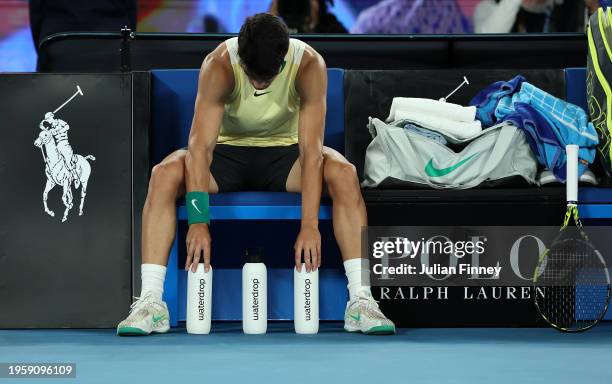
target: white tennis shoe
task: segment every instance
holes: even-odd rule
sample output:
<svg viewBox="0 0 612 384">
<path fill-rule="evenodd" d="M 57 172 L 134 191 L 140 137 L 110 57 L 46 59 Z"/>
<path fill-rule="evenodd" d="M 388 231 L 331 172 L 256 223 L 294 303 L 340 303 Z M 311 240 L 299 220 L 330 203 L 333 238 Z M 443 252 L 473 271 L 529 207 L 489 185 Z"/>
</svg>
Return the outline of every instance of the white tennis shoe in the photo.
<svg viewBox="0 0 612 384">
<path fill-rule="evenodd" d="M 170 328 L 169 323 L 169 313 L 166 303 L 158 299 L 154 298 L 150 292 L 146 292 L 144 296 L 135 298 L 138 299 L 130 306 L 130 315 L 117 326 L 117 334 L 121 336 L 131 336 L 148 335 L 152 333 L 164 333 L 168 332 Z"/>
<path fill-rule="evenodd" d="M 348 302 L 345 313 L 345 322 L 344 329 L 349 332 L 361 332 L 370 335 L 382 335 L 395 333 L 395 324 L 385 316 L 379 308 L 378 304 L 368 291 L 360 291 L 354 300 Z"/>
</svg>

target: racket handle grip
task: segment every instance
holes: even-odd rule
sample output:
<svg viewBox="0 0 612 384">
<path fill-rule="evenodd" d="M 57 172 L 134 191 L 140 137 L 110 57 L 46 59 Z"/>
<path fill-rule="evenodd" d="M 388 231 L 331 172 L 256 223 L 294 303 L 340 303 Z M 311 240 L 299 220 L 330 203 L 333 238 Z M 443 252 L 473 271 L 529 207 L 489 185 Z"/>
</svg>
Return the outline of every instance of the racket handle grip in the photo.
<svg viewBox="0 0 612 384">
<path fill-rule="evenodd" d="M 578 201 L 578 157 L 579 145 L 566 145 L 567 165 L 566 190 L 566 197 L 567 201 L 576 202 Z"/>
</svg>

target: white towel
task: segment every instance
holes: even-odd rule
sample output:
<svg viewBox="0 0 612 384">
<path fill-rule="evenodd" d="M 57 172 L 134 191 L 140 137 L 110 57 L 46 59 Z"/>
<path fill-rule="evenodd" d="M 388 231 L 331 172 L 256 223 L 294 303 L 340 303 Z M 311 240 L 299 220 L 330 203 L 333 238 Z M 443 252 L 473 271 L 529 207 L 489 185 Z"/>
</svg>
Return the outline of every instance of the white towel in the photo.
<svg viewBox="0 0 612 384">
<path fill-rule="evenodd" d="M 412 98 L 397 97 L 393 98 L 389 116 L 385 122 L 390 122 L 398 120 L 397 113 L 400 111 L 409 111 L 426 113 L 432 115 L 442 117 L 452 121 L 463 122 L 469 123 L 474 122 L 476 114 L 476 107 L 465 107 L 456 104 L 429 99 L 419 98 Z"/>
<path fill-rule="evenodd" d="M 482 132 L 482 126 L 480 121 L 474 120 L 471 122 L 464 122 L 456 121 L 426 113 L 414 111 L 399 110 L 401 111 L 396 111 L 394 121 L 405 120 L 415 123 L 423 127 L 440 133 L 454 142 L 460 142 L 473 137 Z"/>
</svg>

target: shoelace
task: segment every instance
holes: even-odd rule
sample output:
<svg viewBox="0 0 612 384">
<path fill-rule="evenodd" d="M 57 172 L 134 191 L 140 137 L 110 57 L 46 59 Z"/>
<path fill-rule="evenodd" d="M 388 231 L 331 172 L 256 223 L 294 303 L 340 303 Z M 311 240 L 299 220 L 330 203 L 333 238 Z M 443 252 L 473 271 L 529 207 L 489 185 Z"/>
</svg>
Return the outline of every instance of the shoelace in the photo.
<svg viewBox="0 0 612 384">
<path fill-rule="evenodd" d="M 144 296 L 138 297 L 135 296 L 133 297 L 136 301 L 133 302 L 130 307 L 130 313 L 137 310 L 138 309 L 146 304 L 151 304 L 152 295 L 151 297 L 151 295 L 148 291 Z"/>
<path fill-rule="evenodd" d="M 368 313 L 371 309 L 378 310 L 379 310 L 378 303 L 373 299 L 368 299 L 366 302 L 366 311 L 368 311 Z"/>
<path fill-rule="evenodd" d="M 368 295 L 367 297 L 362 298 L 366 300 L 365 309 L 368 312 L 374 312 L 374 313 L 382 315 L 382 313 L 379 308 L 378 301 L 373 298 L 373 297 Z"/>
<path fill-rule="evenodd" d="M 378 303 L 371 295 L 362 294 L 361 292 L 357 294 L 356 299 L 354 302 L 352 302 L 351 306 L 356 305 L 359 307 L 362 305 L 364 306 L 366 311 L 371 307 L 372 307 L 379 310 Z M 362 301 L 365 301 L 365 304 L 362 304 Z"/>
</svg>

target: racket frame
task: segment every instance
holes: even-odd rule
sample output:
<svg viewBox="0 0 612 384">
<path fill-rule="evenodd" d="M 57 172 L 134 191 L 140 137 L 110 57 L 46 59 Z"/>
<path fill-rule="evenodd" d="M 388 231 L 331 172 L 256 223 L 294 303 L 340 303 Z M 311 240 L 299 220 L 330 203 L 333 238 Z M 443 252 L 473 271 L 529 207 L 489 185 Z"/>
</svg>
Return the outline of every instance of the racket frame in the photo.
<svg viewBox="0 0 612 384">
<path fill-rule="evenodd" d="M 578 210 L 578 160 L 579 145 L 566 145 L 567 162 L 566 183 L 566 200 L 567 208 L 563 224 L 560 230 L 561 233 L 568 226 L 571 219 L 573 219 L 581 237 L 585 240 L 588 245 L 592 247 L 585 232 L 584 234 L 582 223 L 579 217 Z M 543 319 L 552 327 L 560 331 L 572 333 L 579 332 L 583 332 L 592 328 L 602 320 L 608 309 L 612 291 L 609 273 L 607 266 L 603 257 L 599 251 L 593 247 L 593 249 L 603 266 L 607 281 L 607 296 L 606 303 L 599 318 L 594 320 L 589 326 L 575 329 L 563 327 L 553 323 L 543 312 L 538 303 L 537 296 L 537 281 L 540 274 L 540 267 L 548 255 L 551 249 L 547 248 L 540 256 L 533 275 L 534 293 L 534 302 L 538 312 Z"/>
</svg>

